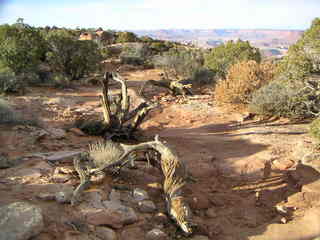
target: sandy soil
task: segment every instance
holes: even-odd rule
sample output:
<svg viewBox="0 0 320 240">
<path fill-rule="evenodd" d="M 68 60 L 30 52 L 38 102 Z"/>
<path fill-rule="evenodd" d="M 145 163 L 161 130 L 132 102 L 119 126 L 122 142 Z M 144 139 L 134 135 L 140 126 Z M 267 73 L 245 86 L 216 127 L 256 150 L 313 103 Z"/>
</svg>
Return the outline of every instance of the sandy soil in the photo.
<svg viewBox="0 0 320 240">
<path fill-rule="evenodd" d="M 187 185 L 186 194 L 194 214 L 194 220 L 198 225 L 197 233 L 207 236 L 211 239 L 227 240 L 238 239 L 268 240 L 285 239 L 311 239 L 320 233 L 320 223 L 316 217 L 308 217 L 310 211 L 318 205 L 320 195 L 316 192 L 305 190 L 294 176 L 299 158 L 314 147 L 313 139 L 308 135 L 308 124 L 291 123 L 285 119 L 279 119 L 275 121 L 253 119 L 242 121 L 243 113 L 229 112 L 215 104 L 210 96 L 202 98 L 185 100 L 171 98 L 166 92 L 155 87 L 148 87 L 147 98 L 161 99 L 161 105 L 151 113 L 141 127 L 142 138 L 149 139 L 157 134 L 175 148 L 195 180 Z M 62 205 L 51 201 L 47 202 L 37 199 L 39 192 L 55 187 L 52 178 L 54 168 L 38 158 L 29 158 L 24 160 L 18 166 L 0 171 L 0 205 L 21 200 L 29 201 L 42 207 L 45 213 L 46 231 L 35 239 L 63 239 L 64 233 L 73 230 L 65 222 L 78 218 L 70 205 Z M 99 88 L 94 86 L 83 86 L 75 89 L 62 90 L 43 88 L 31 88 L 25 96 L 10 96 L 9 101 L 14 104 L 16 110 L 28 117 L 36 117 L 40 119 L 44 128 L 63 128 L 72 122 L 77 115 L 99 115 L 102 110 L 99 103 Z M 35 129 L 18 126 L 0 126 L 0 153 L 6 153 L 11 159 L 33 153 L 72 150 L 86 150 L 89 143 L 96 141 L 98 137 L 80 136 L 68 131 L 63 139 L 48 137 L 35 140 L 33 133 Z M 156 170 L 143 167 L 144 175 L 138 170 L 120 177 L 120 181 L 135 186 L 146 188 L 148 182 L 161 181 L 160 174 Z M 150 79 L 158 80 L 159 76 L 157 70 L 144 70 L 146 71 L 126 72 L 122 75 L 128 79 L 130 94 L 135 99 L 134 104 L 139 103 L 136 92 L 144 81 Z M 164 211 L 162 195 L 157 192 L 152 196 L 160 211 Z M 103 189 L 109 188 L 119 180 L 109 177 L 103 184 L 95 187 Z M 276 206 L 286 206 L 290 211 L 283 216 L 276 210 Z M 64 184 L 77 184 L 79 180 L 75 177 Z M 305 182 L 305 186 L 317 182 L 318 178 L 313 178 L 312 182 Z M 44 172 L 40 175 L 32 169 L 41 168 Z M 139 226 L 144 225 L 140 221 Z M 271 161 L 271 166 L 267 165 Z"/>
</svg>

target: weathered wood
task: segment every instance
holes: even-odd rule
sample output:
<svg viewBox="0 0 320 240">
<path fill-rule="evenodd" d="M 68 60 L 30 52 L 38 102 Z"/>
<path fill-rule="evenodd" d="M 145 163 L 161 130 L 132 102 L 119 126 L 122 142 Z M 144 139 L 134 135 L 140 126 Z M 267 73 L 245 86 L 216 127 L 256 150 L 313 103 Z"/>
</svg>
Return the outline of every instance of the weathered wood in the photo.
<svg viewBox="0 0 320 240">
<path fill-rule="evenodd" d="M 102 87 L 102 91 L 101 102 L 103 109 L 103 111 L 104 123 L 108 126 L 112 125 L 111 124 L 111 114 L 109 101 L 108 96 L 108 86 L 110 75 L 110 73 L 106 72 L 102 81 L 101 80 Z"/>
<path fill-rule="evenodd" d="M 139 92 L 140 95 L 144 97 L 143 93 L 146 86 L 151 84 L 152 85 L 168 89 L 171 95 L 182 95 L 184 96 L 189 95 L 193 95 L 192 91 L 190 89 L 192 85 L 190 84 L 183 84 L 179 81 L 175 81 L 167 79 L 162 79 L 157 81 L 153 80 L 149 80 L 144 83 L 141 88 Z"/>
</svg>

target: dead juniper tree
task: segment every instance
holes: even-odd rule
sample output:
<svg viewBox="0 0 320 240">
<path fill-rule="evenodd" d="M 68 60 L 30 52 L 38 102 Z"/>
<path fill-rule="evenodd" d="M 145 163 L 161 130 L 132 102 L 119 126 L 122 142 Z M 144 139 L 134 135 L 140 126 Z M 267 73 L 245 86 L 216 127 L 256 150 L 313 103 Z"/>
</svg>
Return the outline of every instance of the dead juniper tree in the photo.
<svg viewBox="0 0 320 240">
<path fill-rule="evenodd" d="M 134 158 L 131 156 L 138 151 L 142 152 L 155 151 L 160 155 L 160 163 L 161 169 L 164 176 L 164 182 L 163 186 L 165 197 L 167 211 L 170 216 L 177 224 L 181 228 L 185 234 L 192 234 L 191 219 L 192 216 L 190 208 L 184 198 L 182 189 L 186 183 L 187 174 L 185 166 L 179 159 L 177 154 L 164 143 L 159 140 L 157 135 L 153 141 L 132 145 L 122 144 L 109 141 L 90 146 L 89 151 L 74 159 L 74 166 L 80 177 L 80 184 L 73 193 L 72 204 L 74 205 L 78 202 L 82 192 L 91 184 L 91 177 L 98 175 L 104 175 L 106 171 L 119 171 L 121 168 L 129 163 L 133 164 Z"/>
<path fill-rule="evenodd" d="M 130 110 L 130 98 L 128 95 L 128 91 L 126 82 L 121 77 L 118 73 L 114 72 L 110 73 L 106 72 L 102 81 L 101 80 L 102 90 L 102 94 L 100 98 L 101 103 L 103 108 L 103 121 L 89 121 L 81 120 L 76 122 L 76 126 L 85 132 L 92 135 L 99 135 L 103 136 L 107 139 L 113 139 L 114 137 L 130 139 L 131 138 L 150 110 L 156 106 L 155 104 L 150 104 L 146 102 L 141 103 L 138 107 L 131 111 Z M 113 95 L 109 95 L 109 83 L 111 79 L 112 79 L 121 84 L 121 94 Z"/>
<path fill-rule="evenodd" d="M 143 93 L 146 86 L 151 84 L 151 85 L 160 87 L 165 88 L 168 90 L 169 90 L 170 94 L 175 95 L 173 96 L 182 95 L 184 96 L 189 95 L 193 95 L 192 91 L 191 90 L 192 85 L 190 84 L 185 84 L 181 81 L 174 81 L 167 78 L 164 78 L 158 81 L 152 80 L 150 80 L 146 81 L 142 86 L 139 92 L 140 95 L 144 97 L 144 95 Z"/>
</svg>

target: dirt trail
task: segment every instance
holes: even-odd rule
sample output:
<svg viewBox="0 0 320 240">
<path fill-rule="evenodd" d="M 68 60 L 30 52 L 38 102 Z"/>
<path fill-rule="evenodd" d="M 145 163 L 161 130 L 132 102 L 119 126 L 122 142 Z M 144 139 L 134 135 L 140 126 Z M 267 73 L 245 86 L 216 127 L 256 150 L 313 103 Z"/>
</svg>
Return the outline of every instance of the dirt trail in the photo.
<svg viewBox="0 0 320 240">
<path fill-rule="evenodd" d="M 288 174 L 294 167 L 299 157 L 306 152 L 301 148 L 312 144 L 312 139 L 307 135 L 308 128 L 306 124 L 289 124 L 285 119 L 273 122 L 250 120 L 242 122 L 238 113 L 231 113 L 215 106 L 211 99 L 178 100 L 165 96 L 165 91 L 154 88 L 148 88 L 148 97 L 162 99 L 160 107 L 153 111 L 142 125 L 142 133 L 149 139 L 156 134 L 173 146 L 186 164 L 195 181 L 189 183 L 186 192 L 188 200 L 194 212 L 194 220 L 199 226 L 197 231 L 214 239 L 224 240 L 307 239 L 320 233 L 320 223 L 310 209 L 317 206 L 318 194 L 307 201 L 301 200 L 301 190 Z M 13 201 L 26 200 L 33 202 L 44 208 L 47 215 L 46 221 L 49 227 L 46 233 L 35 239 L 60 239 L 62 233 L 68 229 L 61 219 L 69 219 L 75 217 L 71 206 L 37 200 L 36 196 L 43 188 L 48 188 L 53 170 L 39 159 L 30 159 L 17 167 L 0 171 L 0 205 Z M 82 87 L 76 90 L 33 89 L 25 97 L 11 97 L 10 101 L 16 103 L 16 109 L 26 115 L 36 115 L 42 120 L 45 127 L 61 128 L 67 123 L 71 121 L 74 114 L 100 114 L 101 110 L 98 100 L 99 89 L 95 87 Z M 0 141 L 5 144 L 0 145 L 0 152 L 6 153 L 11 157 L 37 152 L 68 150 L 84 150 L 90 142 L 97 140 L 97 137 L 81 136 L 68 132 L 63 139 L 45 138 L 35 142 L 31 136 L 33 130 L 14 127 L 0 126 Z M 134 96 L 134 105 L 141 101 L 135 95 L 143 80 L 159 78 L 156 70 L 124 73 L 129 82 L 129 94 Z M 144 176 L 137 174 L 129 177 L 134 185 L 144 187 L 147 180 L 154 180 L 152 170 L 148 170 Z M 282 216 L 274 209 L 278 204 L 297 208 L 291 213 L 288 224 L 281 223 Z M 32 169 L 41 168 L 47 171 L 41 178 Z M 273 161 L 270 172 L 265 167 L 267 161 Z M 298 226 L 306 226 L 304 233 L 298 230 Z M 156 202 L 161 206 L 161 197 Z M 14 171 L 17 176 L 12 178 Z"/>
</svg>

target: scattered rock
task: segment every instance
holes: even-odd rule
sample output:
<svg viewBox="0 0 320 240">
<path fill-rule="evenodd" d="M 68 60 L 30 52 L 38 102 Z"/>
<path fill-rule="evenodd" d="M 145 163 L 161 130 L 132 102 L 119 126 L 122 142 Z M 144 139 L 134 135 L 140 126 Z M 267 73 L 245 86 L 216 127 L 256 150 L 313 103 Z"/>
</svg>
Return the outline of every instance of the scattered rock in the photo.
<svg viewBox="0 0 320 240">
<path fill-rule="evenodd" d="M 135 227 L 133 228 L 129 228 L 122 231 L 121 236 L 121 240 L 140 240 L 145 239 L 145 234 L 141 228 Z"/>
<path fill-rule="evenodd" d="M 146 234 L 146 239 L 149 240 L 167 240 L 169 239 L 168 235 L 159 229 L 154 229 L 150 231 Z"/>
<path fill-rule="evenodd" d="M 55 198 L 57 202 L 62 204 L 66 203 L 70 203 L 73 195 L 73 188 L 69 186 L 68 187 L 66 186 L 63 190 L 58 192 L 55 194 Z"/>
<path fill-rule="evenodd" d="M 40 129 L 40 130 L 33 132 L 32 133 L 32 134 L 35 139 L 35 141 L 38 141 L 44 138 L 49 135 L 49 133 L 43 129 Z"/>
<path fill-rule="evenodd" d="M 139 201 L 141 201 L 149 199 L 148 193 L 144 190 L 139 188 L 135 188 L 133 191 L 133 196 L 134 200 L 138 202 Z"/>
<path fill-rule="evenodd" d="M 86 135 L 81 129 L 77 128 L 72 128 L 68 130 L 70 131 L 68 132 L 71 132 L 79 136 L 86 136 Z"/>
<path fill-rule="evenodd" d="M 52 135 L 50 136 L 56 139 L 62 139 L 66 137 L 66 131 L 62 129 L 55 128 L 51 128 L 46 130 Z"/>
<path fill-rule="evenodd" d="M 110 228 L 104 227 L 96 227 L 94 232 L 96 236 L 100 238 L 100 239 L 107 240 L 115 240 L 117 239 L 117 235 L 116 235 L 115 231 Z"/>
<path fill-rule="evenodd" d="M 156 207 L 154 203 L 152 202 L 154 201 L 149 200 L 146 200 L 138 202 L 139 210 L 143 213 L 151 213 L 155 211 L 156 209 Z"/>
<path fill-rule="evenodd" d="M 68 231 L 66 232 L 65 232 L 64 236 L 64 240 L 100 240 L 100 239 L 91 235 L 89 236 L 88 234 L 79 232 L 77 231 Z"/>
<path fill-rule="evenodd" d="M 157 213 L 154 217 L 154 221 L 159 224 L 164 224 L 168 223 L 169 220 L 166 214 L 162 213 Z"/>
<path fill-rule="evenodd" d="M 44 226 L 42 211 L 40 207 L 24 202 L 16 202 L 11 204 L 4 206 L 0 208 L 0 239 L 13 240 L 26 240 L 30 238 L 39 234 L 42 230 Z"/>
<path fill-rule="evenodd" d="M 106 209 L 119 215 L 121 220 L 122 224 L 126 225 L 127 224 L 131 224 L 139 220 L 135 212 L 132 208 L 125 206 L 124 206 L 117 202 L 108 201 L 104 201 L 103 203 Z"/>
<path fill-rule="evenodd" d="M 135 212 L 132 208 L 121 205 L 121 203 L 117 202 L 108 201 L 104 201 L 102 208 L 96 208 L 86 203 L 80 204 L 80 210 L 86 219 L 88 223 L 96 226 L 103 225 L 109 226 L 117 229 L 121 228 L 125 225 L 131 224 L 137 222 L 138 218 Z"/>
</svg>

